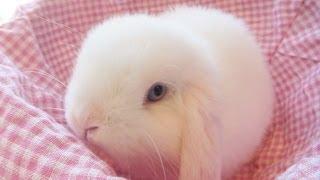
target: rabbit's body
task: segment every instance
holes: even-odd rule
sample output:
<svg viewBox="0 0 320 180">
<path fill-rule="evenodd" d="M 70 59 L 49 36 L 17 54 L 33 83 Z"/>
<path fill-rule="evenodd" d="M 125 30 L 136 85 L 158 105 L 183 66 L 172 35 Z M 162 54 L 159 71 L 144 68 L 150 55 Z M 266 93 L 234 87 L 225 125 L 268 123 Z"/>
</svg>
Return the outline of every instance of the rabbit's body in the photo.
<svg viewBox="0 0 320 180">
<path fill-rule="evenodd" d="M 178 8 L 155 17 L 146 15 L 137 15 L 120 17 L 109 20 L 98 26 L 89 33 L 80 51 L 77 63 L 66 96 L 66 117 L 69 124 L 76 133 L 107 153 L 113 160 L 117 169 L 121 172 L 129 174 L 135 179 L 217 179 L 231 175 L 238 167 L 249 160 L 260 143 L 271 118 L 273 98 L 271 80 L 261 52 L 253 37 L 242 22 L 232 16 L 216 10 L 207 10 L 199 8 Z M 149 98 L 150 93 L 166 93 L 155 101 Z M 163 88 L 167 91 L 153 91 L 152 86 L 161 84 L 157 90 Z"/>
</svg>

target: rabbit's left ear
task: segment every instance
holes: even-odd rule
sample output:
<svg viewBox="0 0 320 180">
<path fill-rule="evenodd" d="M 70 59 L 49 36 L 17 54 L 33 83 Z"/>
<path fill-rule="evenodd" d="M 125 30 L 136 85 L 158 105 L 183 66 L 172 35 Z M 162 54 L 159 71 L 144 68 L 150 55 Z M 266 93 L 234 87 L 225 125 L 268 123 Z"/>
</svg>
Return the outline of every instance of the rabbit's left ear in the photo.
<svg viewBox="0 0 320 180">
<path fill-rule="evenodd" d="M 184 97 L 183 99 L 186 112 L 185 117 L 186 117 L 182 133 L 182 143 L 181 150 L 180 169 L 179 180 L 217 180 L 221 179 L 221 166 L 220 139 L 220 128 L 218 119 L 214 115 L 214 108 L 213 99 L 207 97 L 206 93 L 198 89 Z"/>
</svg>

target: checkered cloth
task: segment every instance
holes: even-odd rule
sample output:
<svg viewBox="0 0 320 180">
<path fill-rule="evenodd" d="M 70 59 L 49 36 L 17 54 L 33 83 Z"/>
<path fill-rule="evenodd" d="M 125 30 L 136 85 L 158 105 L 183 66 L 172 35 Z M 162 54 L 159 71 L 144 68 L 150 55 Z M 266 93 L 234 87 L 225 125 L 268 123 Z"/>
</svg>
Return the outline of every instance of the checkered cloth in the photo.
<svg viewBox="0 0 320 180">
<path fill-rule="evenodd" d="M 63 100 L 66 85 L 71 72 L 77 51 L 82 40 L 88 29 L 97 23 L 112 15 L 130 12 L 145 12 L 156 13 L 175 4 L 195 4 L 222 9 L 244 19 L 250 26 L 257 37 L 268 60 L 275 85 L 276 99 L 276 111 L 274 115 L 272 126 L 269 130 L 263 145 L 259 150 L 252 162 L 246 165 L 235 175 L 234 179 L 320 179 L 320 0 L 266 0 L 262 1 L 244 0 L 135 0 L 60 0 L 44 1 L 40 0 L 20 8 L 11 22 L 0 26 L 0 177 L 7 179 L 42 179 L 46 178 L 59 179 L 74 178 L 85 179 L 93 178 L 100 179 L 117 179 L 115 172 L 106 164 L 85 147 L 71 132 L 64 119 Z"/>
</svg>

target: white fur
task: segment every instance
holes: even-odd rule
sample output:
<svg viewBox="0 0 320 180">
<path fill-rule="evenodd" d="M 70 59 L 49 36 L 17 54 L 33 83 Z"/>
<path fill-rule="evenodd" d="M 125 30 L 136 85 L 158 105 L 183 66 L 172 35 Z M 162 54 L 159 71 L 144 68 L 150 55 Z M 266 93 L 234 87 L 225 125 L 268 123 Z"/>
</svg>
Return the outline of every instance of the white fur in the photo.
<svg viewBox="0 0 320 180">
<path fill-rule="evenodd" d="M 79 136 L 83 137 L 85 129 L 92 126 L 99 127 L 88 134 L 88 141 L 98 146 L 113 159 L 118 172 L 130 174 L 133 179 L 178 179 L 182 180 L 195 179 L 218 179 L 229 176 L 241 165 L 249 160 L 260 143 L 271 118 L 273 98 L 271 80 L 261 52 L 253 37 L 242 21 L 221 11 L 198 8 L 181 7 L 157 16 L 143 15 L 136 15 L 117 17 L 102 23 L 90 31 L 81 48 L 65 99 L 66 117 L 68 124 Z M 155 82 L 162 82 L 168 84 L 170 92 L 161 100 L 154 103 L 145 103 L 145 96 L 148 89 Z"/>
</svg>

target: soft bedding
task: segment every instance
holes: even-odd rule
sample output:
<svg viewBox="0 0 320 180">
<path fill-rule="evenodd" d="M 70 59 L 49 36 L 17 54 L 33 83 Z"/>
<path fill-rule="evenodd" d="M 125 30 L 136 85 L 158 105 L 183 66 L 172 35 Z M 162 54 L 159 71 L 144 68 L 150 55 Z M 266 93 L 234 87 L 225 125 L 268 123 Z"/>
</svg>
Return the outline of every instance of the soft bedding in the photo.
<svg viewBox="0 0 320 180">
<path fill-rule="evenodd" d="M 187 4 L 200 5 L 222 9 L 244 19 L 250 26 L 257 37 L 269 64 L 274 82 L 276 97 L 276 106 L 272 124 L 262 145 L 251 162 L 240 169 L 233 179 L 320 179 L 320 1 L 314 0 L 267 0 L 263 1 L 243 0 L 211 0 L 105 0 L 39 0 L 19 8 L 12 21 L 0 27 L 0 177 L 7 179 L 71 179 L 117 179 L 117 175 L 112 169 L 112 165 L 105 163 L 95 155 L 78 139 L 74 136 L 66 124 L 64 117 L 63 100 L 66 85 L 70 76 L 78 48 L 87 31 L 95 24 L 111 16 L 124 13 L 143 12 L 156 13 L 175 4 Z"/>
</svg>

